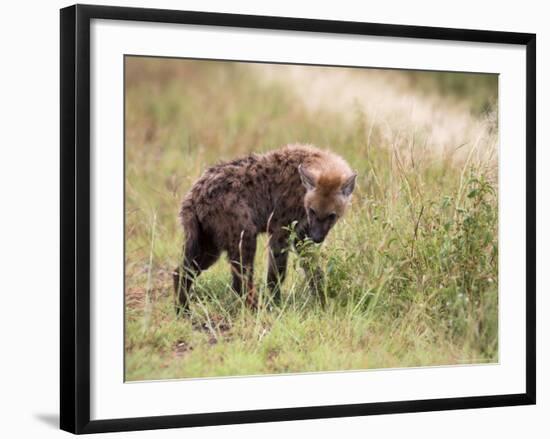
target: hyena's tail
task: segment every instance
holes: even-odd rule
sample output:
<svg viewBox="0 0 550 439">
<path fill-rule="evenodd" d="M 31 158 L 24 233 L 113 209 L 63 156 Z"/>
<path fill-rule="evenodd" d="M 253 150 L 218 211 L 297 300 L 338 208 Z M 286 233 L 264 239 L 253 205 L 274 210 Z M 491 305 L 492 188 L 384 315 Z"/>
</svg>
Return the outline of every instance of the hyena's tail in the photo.
<svg viewBox="0 0 550 439">
<path fill-rule="evenodd" d="M 175 306 L 177 315 L 186 314 L 189 310 L 189 297 L 188 292 L 193 280 L 192 276 L 195 259 L 200 251 L 199 246 L 200 225 L 198 219 L 195 214 L 191 201 L 187 199 L 182 204 L 180 212 L 180 219 L 184 229 L 185 241 L 181 263 L 173 272 L 173 280 L 175 295 Z"/>
<path fill-rule="evenodd" d="M 192 201 L 189 199 L 185 199 L 182 204 L 180 211 L 180 217 L 181 223 L 184 229 L 185 237 L 185 246 L 184 248 L 185 256 L 192 259 L 199 253 L 199 244 L 200 224 L 193 207 Z"/>
</svg>

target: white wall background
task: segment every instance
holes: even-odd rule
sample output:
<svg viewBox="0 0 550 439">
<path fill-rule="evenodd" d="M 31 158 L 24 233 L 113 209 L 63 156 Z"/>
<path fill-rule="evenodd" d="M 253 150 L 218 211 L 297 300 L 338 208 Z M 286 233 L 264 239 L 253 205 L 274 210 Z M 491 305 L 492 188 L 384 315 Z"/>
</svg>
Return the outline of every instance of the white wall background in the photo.
<svg viewBox="0 0 550 439">
<path fill-rule="evenodd" d="M 63 1 L 28 1 L 3 4 L 0 30 L 0 260 L 0 435 L 4 437 L 58 437 L 66 434 L 58 430 L 58 375 L 59 199 L 59 85 L 59 8 L 71 4 Z M 544 276 L 550 264 L 550 255 L 544 248 L 550 246 L 550 235 L 543 226 L 550 221 L 549 191 L 550 173 L 543 173 L 546 164 L 550 167 L 550 152 L 541 146 L 549 142 L 550 129 L 543 122 L 550 118 L 550 86 L 545 78 L 550 77 L 550 31 L 545 2 L 530 0 L 515 2 L 461 0 L 452 2 L 393 0 L 367 3 L 350 0 L 323 3 L 303 0 L 272 0 L 262 3 L 251 0 L 123 1 L 103 0 L 100 4 L 212 11 L 452 27 L 456 27 L 537 33 L 538 186 L 538 405 L 534 406 L 322 420 L 116 434 L 109 437 L 189 437 L 194 438 L 241 437 L 406 437 L 410 438 L 521 437 L 550 438 L 550 382 L 545 375 L 550 353 L 548 345 L 550 327 L 544 317 L 550 304 L 543 296 L 550 286 L 550 279 Z"/>
</svg>

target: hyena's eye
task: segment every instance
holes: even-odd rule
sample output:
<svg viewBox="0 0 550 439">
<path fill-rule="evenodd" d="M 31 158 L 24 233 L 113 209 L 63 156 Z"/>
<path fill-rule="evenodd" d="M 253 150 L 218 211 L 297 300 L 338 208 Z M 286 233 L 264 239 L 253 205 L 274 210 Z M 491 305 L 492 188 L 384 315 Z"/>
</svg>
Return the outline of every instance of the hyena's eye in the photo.
<svg viewBox="0 0 550 439">
<path fill-rule="evenodd" d="M 327 218 L 330 222 L 334 222 L 337 218 L 337 217 L 336 213 L 330 213 L 327 217 Z"/>
<path fill-rule="evenodd" d="M 313 208 L 309 208 L 309 212 L 310 216 L 316 217 L 316 213 L 314 209 Z"/>
</svg>

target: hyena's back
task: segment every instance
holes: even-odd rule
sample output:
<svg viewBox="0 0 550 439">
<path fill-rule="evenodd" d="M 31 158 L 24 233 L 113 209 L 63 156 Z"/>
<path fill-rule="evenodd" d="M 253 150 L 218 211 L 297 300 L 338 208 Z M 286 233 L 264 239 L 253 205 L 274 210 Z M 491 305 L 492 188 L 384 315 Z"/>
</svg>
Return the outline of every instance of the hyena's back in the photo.
<svg viewBox="0 0 550 439">
<path fill-rule="evenodd" d="M 210 242 L 221 250 L 233 251 L 242 240 L 241 234 L 257 235 L 288 224 L 304 217 L 303 199 L 305 191 L 300 181 L 298 166 L 321 160 L 326 153 L 311 147 L 295 146 L 286 148 L 263 155 L 254 154 L 230 162 L 219 164 L 208 169 L 193 186 L 183 202 L 180 214 L 183 226 L 186 234 L 193 233 L 198 226 L 203 238 L 207 237 Z"/>
</svg>

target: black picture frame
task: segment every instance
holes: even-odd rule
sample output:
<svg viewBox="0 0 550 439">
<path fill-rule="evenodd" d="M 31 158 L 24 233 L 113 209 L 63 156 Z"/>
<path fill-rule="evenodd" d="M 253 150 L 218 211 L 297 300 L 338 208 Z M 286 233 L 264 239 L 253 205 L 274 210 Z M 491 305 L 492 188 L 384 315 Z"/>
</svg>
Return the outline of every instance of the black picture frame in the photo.
<svg viewBox="0 0 550 439">
<path fill-rule="evenodd" d="M 337 21 L 296 18 L 225 14 L 218 13 L 85 5 L 75 5 L 60 10 L 60 70 L 61 196 L 60 349 L 60 428 L 73 433 L 89 433 L 295 420 L 380 414 L 536 404 L 535 299 L 536 259 L 535 234 L 536 194 L 535 190 L 536 90 L 536 38 L 535 34 Z M 209 413 L 117 419 L 90 420 L 90 131 L 90 23 L 91 19 L 124 20 L 296 31 L 444 40 L 522 45 L 526 47 L 526 153 L 527 157 L 526 260 L 526 392 L 515 394 L 390 402 Z"/>
</svg>

